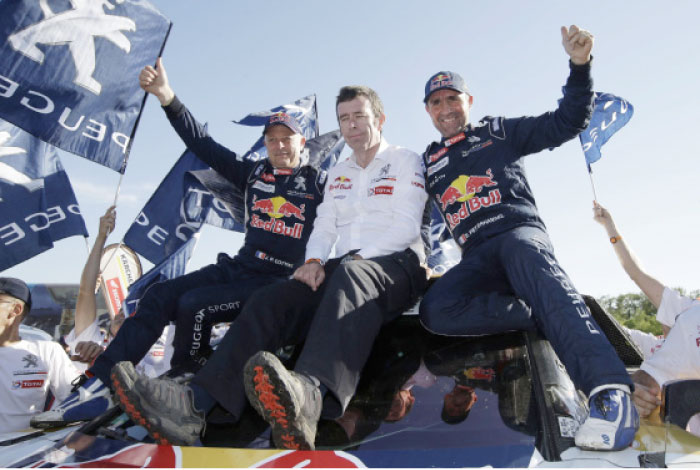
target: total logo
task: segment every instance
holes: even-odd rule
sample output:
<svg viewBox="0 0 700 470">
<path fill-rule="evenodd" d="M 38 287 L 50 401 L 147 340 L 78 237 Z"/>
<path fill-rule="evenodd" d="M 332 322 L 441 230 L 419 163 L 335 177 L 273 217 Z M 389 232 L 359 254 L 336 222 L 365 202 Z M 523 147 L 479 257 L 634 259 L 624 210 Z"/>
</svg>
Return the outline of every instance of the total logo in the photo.
<svg viewBox="0 0 700 470">
<path fill-rule="evenodd" d="M 475 176 L 461 175 L 453 181 L 443 193 L 436 196 L 440 204 L 443 211 L 450 205 L 456 202 L 464 202 L 472 198 L 475 194 L 480 192 L 485 187 L 497 186 L 497 182 L 493 181 L 493 175 L 491 169 L 488 169 L 485 176 Z"/>
<path fill-rule="evenodd" d="M 292 226 L 288 226 L 280 219 L 289 217 L 304 221 L 305 217 L 303 215 L 305 208 L 304 203 L 298 206 L 279 196 L 263 199 L 258 199 L 254 195 L 251 212 L 257 212 L 265 214 L 269 216 L 270 220 L 264 220 L 258 214 L 253 214 L 250 221 L 251 227 L 258 228 L 273 233 L 297 239 L 301 239 L 304 225 L 301 223 L 296 223 Z"/>
</svg>

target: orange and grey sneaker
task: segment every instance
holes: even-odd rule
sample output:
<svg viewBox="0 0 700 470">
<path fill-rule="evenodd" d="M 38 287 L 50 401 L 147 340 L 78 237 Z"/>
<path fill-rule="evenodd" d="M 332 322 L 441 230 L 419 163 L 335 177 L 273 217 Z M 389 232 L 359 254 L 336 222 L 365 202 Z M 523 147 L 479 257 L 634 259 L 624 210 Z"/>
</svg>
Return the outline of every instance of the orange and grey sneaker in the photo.
<svg viewBox="0 0 700 470">
<path fill-rule="evenodd" d="M 120 406 L 135 423 L 144 427 L 152 438 L 159 444 L 166 445 L 180 445 L 191 446 L 196 443 L 205 427 L 205 414 L 195 408 L 193 392 L 190 388 L 171 379 L 150 378 L 136 373 L 131 362 L 126 361 L 117 363 L 112 369 L 111 376 L 116 400 Z"/>
<path fill-rule="evenodd" d="M 301 450 L 313 450 L 317 427 L 322 407 L 322 399 L 320 390 L 309 378 L 286 369 L 276 356 L 264 351 L 256 354 L 249 359 L 244 370 L 244 381 L 247 397 L 253 407 L 271 426 L 273 441 L 278 448 Z"/>
</svg>

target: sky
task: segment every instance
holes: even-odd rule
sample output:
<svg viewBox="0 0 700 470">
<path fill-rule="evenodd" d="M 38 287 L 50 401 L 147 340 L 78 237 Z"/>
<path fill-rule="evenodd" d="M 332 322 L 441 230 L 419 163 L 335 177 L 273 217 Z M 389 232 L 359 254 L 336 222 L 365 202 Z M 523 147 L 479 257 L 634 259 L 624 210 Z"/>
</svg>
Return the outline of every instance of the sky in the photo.
<svg viewBox="0 0 700 470">
<path fill-rule="evenodd" d="M 316 93 L 321 134 L 336 129 L 334 102 L 341 85 L 364 84 L 376 90 L 383 101 L 387 118 L 383 136 L 390 142 L 419 152 L 439 137 L 422 105 L 424 84 L 430 75 L 442 69 L 461 73 L 474 96 L 471 121 L 487 116 L 537 115 L 555 108 L 568 72 L 567 57 L 561 44 L 560 26 L 576 24 L 595 35 L 593 73 L 596 91 L 613 93 L 626 99 L 635 107 L 633 119 L 603 147 L 603 158 L 593 165 L 593 176 L 589 178 L 579 140 L 575 139 L 554 150 L 526 156 L 526 169 L 540 212 L 548 228 L 558 260 L 580 292 L 598 297 L 639 291 L 619 265 L 603 228 L 592 220 L 593 186 L 599 202 L 611 211 L 621 233 L 649 273 L 671 288 L 700 289 L 700 252 L 696 247 L 700 232 L 700 144 L 697 138 L 699 98 L 697 88 L 700 63 L 695 35 L 700 2 L 675 0 L 671 5 L 655 1 L 522 2 L 430 1 L 395 0 L 338 2 L 326 0 L 306 1 L 152 0 L 153 5 L 174 23 L 162 56 L 173 88 L 199 121 L 208 123 L 211 136 L 233 150 L 244 153 L 257 138 L 261 129 L 238 126 L 232 120 Z M 118 173 L 74 155 L 59 152 L 75 191 L 90 234 L 89 245 L 93 243 L 100 218 L 119 190 L 116 228 L 107 243 L 118 243 L 184 148 L 153 96 L 146 103 L 121 185 Z M 77 283 L 87 255 L 87 243 L 79 236 L 57 242 L 55 248 L 2 272 L 32 282 Z M 213 263 L 218 252 L 235 253 L 241 246 L 242 235 L 205 225 L 187 271 Z"/>
</svg>

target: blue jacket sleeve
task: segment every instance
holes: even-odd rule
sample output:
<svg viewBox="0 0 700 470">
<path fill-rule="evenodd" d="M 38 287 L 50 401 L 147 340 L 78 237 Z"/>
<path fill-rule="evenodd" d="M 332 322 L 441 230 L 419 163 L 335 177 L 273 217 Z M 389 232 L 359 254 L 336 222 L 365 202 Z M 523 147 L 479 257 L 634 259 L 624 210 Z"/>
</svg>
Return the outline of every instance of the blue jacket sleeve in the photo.
<svg viewBox="0 0 700 470">
<path fill-rule="evenodd" d="M 198 122 L 177 96 L 171 103 L 163 108 L 171 124 L 190 151 L 237 187 L 243 192 L 246 185 L 248 177 L 255 165 L 255 162 L 242 160 L 237 154 L 215 141 L 208 133 L 204 126 Z"/>
<path fill-rule="evenodd" d="M 557 147 L 575 137 L 587 127 L 593 110 L 593 83 L 590 73 L 591 63 L 576 65 L 570 62 L 570 74 L 563 90 L 564 95 L 555 111 L 536 116 L 511 119 L 506 119 L 504 125 L 508 139 L 515 148 L 516 152 L 520 156 L 538 152 L 544 149 Z"/>
</svg>

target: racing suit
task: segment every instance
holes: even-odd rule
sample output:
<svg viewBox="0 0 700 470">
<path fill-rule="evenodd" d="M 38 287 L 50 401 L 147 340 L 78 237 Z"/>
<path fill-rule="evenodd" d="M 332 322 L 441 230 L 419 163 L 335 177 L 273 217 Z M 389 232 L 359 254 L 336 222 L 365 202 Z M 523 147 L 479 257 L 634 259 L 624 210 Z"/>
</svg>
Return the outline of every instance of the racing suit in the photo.
<svg viewBox="0 0 700 470">
<path fill-rule="evenodd" d="M 577 65 L 570 62 L 571 73 L 563 90 L 564 96 L 555 112 L 519 118 L 486 117 L 476 126 L 470 124 L 464 132 L 429 146 L 424 155 L 428 192 L 440 211 L 452 236 L 462 250 L 462 260 L 437 281 L 424 297 L 420 307 L 421 322 L 431 331 L 447 335 L 475 335 L 496 333 L 511 329 L 532 328 L 533 322 L 550 342 L 576 385 L 587 394 L 598 385 L 632 384 L 623 364 L 593 319 L 582 298 L 556 260 L 545 226 L 538 213 L 534 198 L 525 175 L 523 156 L 549 148 L 554 148 L 575 137 L 586 127 L 592 111 L 592 82 L 589 64 Z"/>
<path fill-rule="evenodd" d="M 203 363 L 212 323 L 234 320 L 250 294 L 258 288 L 287 278 L 303 260 L 305 245 L 311 232 L 317 205 L 321 202 L 326 173 L 303 162 L 298 167 L 289 170 L 273 168 L 267 159 L 257 162 L 246 160 L 213 140 L 176 96 L 172 103 L 163 108 L 177 133 L 191 151 L 229 181 L 244 194 L 245 210 L 245 234 L 243 246 L 233 258 L 223 253 L 218 254 L 217 262 L 180 277 L 152 285 L 140 300 L 136 313 L 125 321 L 119 332 L 104 352 L 99 356 L 89 371 L 108 384 L 111 369 L 117 362 L 127 360 L 137 364 L 161 334 L 163 328 L 171 322 L 176 323 L 172 366 L 176 366 L 190 358 Z"/>
</svg>

